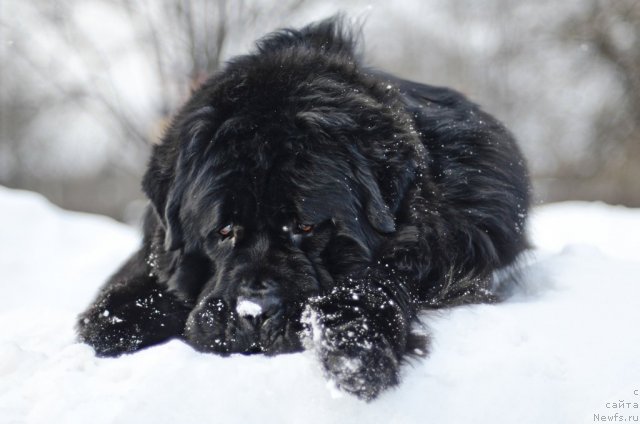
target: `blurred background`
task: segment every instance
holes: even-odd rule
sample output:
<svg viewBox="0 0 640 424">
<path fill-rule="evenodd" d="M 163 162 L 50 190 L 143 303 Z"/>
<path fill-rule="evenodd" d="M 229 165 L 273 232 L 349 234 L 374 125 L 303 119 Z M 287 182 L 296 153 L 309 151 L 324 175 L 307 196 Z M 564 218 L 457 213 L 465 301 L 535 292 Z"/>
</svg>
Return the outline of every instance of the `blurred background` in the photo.
<svg viewBox="0 0 640 424">
<path fill-rule="evenodd" d="M 230 57 L 251 50 L 254 39 L 277 27 L 301 25 L 340 11 L 364 24 L 364 47 L 367 63 L 412 80 L 457 88 L 501 120 L 515 133 L 530 164 L 537 203 L 577 199 L 640 207 L 640 0 L 480 0 L 397 0 L 393 1 L 257 0 L 1 0 L 0 5 L 0 185 L 37 191 L 64 208 L 105 214 L 135 224 L 145 204 L 139 185 L 151 144 L 156 143 L 172 115 L 195 87 Z"/>
</svg>

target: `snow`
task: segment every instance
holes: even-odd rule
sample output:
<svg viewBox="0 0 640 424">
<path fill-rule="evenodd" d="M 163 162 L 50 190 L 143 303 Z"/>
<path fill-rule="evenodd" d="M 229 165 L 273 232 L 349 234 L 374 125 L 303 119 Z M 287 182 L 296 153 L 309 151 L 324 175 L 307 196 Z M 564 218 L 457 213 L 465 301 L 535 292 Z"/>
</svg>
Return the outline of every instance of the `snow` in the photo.
<svg viewBox="0 0 640 424">
<path fill-rule="evenodd" d="M 246 299 L 242 299 L 237 302 L 236 311 L 239 316 L 243 317 L 247 316 L 256 317 L 263 313 L 262 307 L 258 304 Z"/>
<path fill-rule="evenodd" d="M 75 342 L 73 328 L 76 314 L 86 306 L 101 283 L 138 244 L 136 231 L 106 218 L 61 211 L 36 194 L 0 188 L 0 269 L 3 275 L 0 302 L 0 423 L 203 423 L 337 423 L 348 422 L 375 423 L 594 423 L 594 415 L 637 417 L 640 388 L 640 307 L 640 211 L 596 203 L 570 202 L 539 207 L 534 211 L 531 228 L 536 251 L 529 256 L 521 286 L 509 300 L 499 305 L 479 305 L 429 313 L 424 316 L 434 336 L 430 356 L 411 360 L 403 369 L 403 384 L 369 404 L 347 395 L 338 395 L 326 382 L 311 352 L 267 357 L 261 355 L 222 357 L 197 352 L 177 340 L 117 359 L 98 359 L 89 347 Z"/>
</svg>

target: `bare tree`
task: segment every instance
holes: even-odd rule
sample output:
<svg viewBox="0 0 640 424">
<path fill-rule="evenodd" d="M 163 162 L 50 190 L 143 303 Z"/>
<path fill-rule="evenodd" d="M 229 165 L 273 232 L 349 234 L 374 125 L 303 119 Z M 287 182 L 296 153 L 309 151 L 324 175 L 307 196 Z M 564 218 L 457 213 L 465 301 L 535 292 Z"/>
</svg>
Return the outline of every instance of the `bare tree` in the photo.
<svg viewBox="0 0 640 424">
<path fill-rule="evenodd" d="M 138 183 L 149 145 L 158 140 L 170 116 L 195 88 L 219 68 L 229 53 L 229 38 L 238 39 L 246 33 L 262 31 L 260 25 L 270 26 L 283 21 L 306 5 L 304 0 L 284 0 L 280 2 L 241 0 L 187 0 L 91 1 L 69 0 L 25 2 L 9 0 L 1 5 L 0 26 L 3 44 L 0 48 L 0 164 L 7 164 L 0 176 L 0 184 L 40 191 L 66 207 L 110 214 L 121 218 L 125 203 L 140 196 Z M 47 153 L 57 145 L 69 142 L 70 133 L 81 134 L 75 142 L 91 150 L 96 138 L 108 140 L 109 145 L 96 167 L 79 171 L 79 160 L 53 166 L 54 156 Z M 120 68 L 131 67 L 133 61 L 137 80 L 152 87 L 143 93 Z M 70 127 L 77 126 L 81 116 L 85 126 L 73 132 Z M 105 46 L 106 37 L 117 41 Z M 103 38 L 95 37 L 102 31 Z"/>
<path fill-rule="evenodd" d="M 557 179 L 563 182 L 558 184 L 556 196 L 577 196 L 636 206 L 640 206 L 640 192 L 638 184 L 640 180 L 640 47 L 640 3 L 635 0 L 618 0 L 614 2 L 603 0 L 593 0 L 584 3 L 583 13 L 569 17 L 561 39 L 568 44 L 587 47 L 594 55 L 594 59 L 606 65 L 621 87 L 620 94 L 596 117 L 594 139 L 590 146 L 590 153 L 594 159 L 590 164 L 588 173 L 584 173 L 584 163 L 569 163 L 557 171 Z"/>
<path fill-rule="evenodd" d="M 640 205 L 640 56 L 640 3 L 636 0 L 592 0 L 517 2 L 502 0 L 440 2 L 435 0 L 359 1 L 331 5 L 317 0 L 35 0 L 30 2 L 3 0 L 0 5 L 0 184 L 40 191 L 65 207 L 111 214 L 121 218 L 126 203 L 141 196 L 137 186 L 150 143 L 157 142 L 169 118 L 182 102 L 231 55 L 248 50 L 254 38 L 276 27 L 303 23 L 296 18 L 325 16 L 358 3 L 374 3 L 375 9 L 366 25 L 367 45 L 376 65 L 418 81 L 453 86 L 485 106 L 518 134 L 529 157 L 539 197 L 548 201 L 576 198 Z M 72 141 L 74 156 L 59 158 L 65 148 Z M 84 160 L 91 152 L 101 160 Z"/>
</svg>

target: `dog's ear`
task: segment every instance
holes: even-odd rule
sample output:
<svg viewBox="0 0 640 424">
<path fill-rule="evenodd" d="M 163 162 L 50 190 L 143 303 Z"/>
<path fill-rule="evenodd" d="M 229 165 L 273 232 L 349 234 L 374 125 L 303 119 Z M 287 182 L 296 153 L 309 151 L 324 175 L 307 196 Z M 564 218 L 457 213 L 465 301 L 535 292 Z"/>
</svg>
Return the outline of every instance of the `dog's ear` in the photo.
<svg viewBox="0 0 640 424">
<path fill-rule="evenodd" d="M 198 162 L 204 157 L 207 147 L 211 142 L 211 138 L 215 127 L 214 116 L 214 109 L 211 105 L 190 109 L 178 116 L 160 144 L 154 146 L 148 168 L 143 178 L 142 185 L 143 190 L 150 199 L 154 209 L 165 229 L 165 249 L 172 251 L 181 248 L 184 244 L 183 228 L 180 219 L 180 211 L 184 196 L 192 170 L 198 168 Z"/>
<path fill-rule="evenodd" d="M 164 215 L 166 224 L 165 231 L 165 249 L 168 251 L 173 251 L 181 248 L 184 244 L 184 239 L 182 226 L 179 215 L 180 211 L 180 206 L 184 192 L 184 187 L 174 187 L 170 192 Z M 183 186 L 183 183 L 178 185 Z"/>
<path fill-rule="evenodd" d="M 363 167 L 355 170 L 355 176 L 363 192 L 363 198 L 365 213 L 368 221 L 378 232 L 385 233 L 390 233 L 395 232 L 395 222 L 393 214 L 389 207 L 384 200 L 375 178 L 367 167 Z"/>
<path fill-rule="evenodd" d="M 357 184 L 357 188 L 360 193 L 361 201 L 364 207 L 365 214 L 368 221 L 375 230 L 381 233 L 391 233 L 395 231 L 395 221 L 393 213 L 389 206 L 385 201 L 382 194 L 376 178 L 372 172 L 368 162 L 355 146 L 348 146 L 352 160 L 352 170 L 353 176 Z"/>
<path fill-rule="evenodd" d="M 142 180 L 142 187 L 143 191 L 149 199 L 153 209 L 162 222 L 164 220 L 164 211 L 168 194 L 169 188 L 174 178 L 175 159 L 167 155 L 167 149 L 163 149 L 164 145 L 154 145 L 152 151 L 148 166 Z"/>
<path fill-rule="evenodd" d="M 179 205 L 181 194 L 172 188 L 176 179 L 175 175 L 178 158 L 176 146 L 177 141 L 173 142 L 168 136 L 163 144 L 154 146 L 148 167 L 142 181 L 142 187 L 144 192 L 150 200 L 153 209 L 157 215 L 165 230 L 165 248 L 170 251 L 179 249 L 183 243 L 179 219 Z"/>
</svg>

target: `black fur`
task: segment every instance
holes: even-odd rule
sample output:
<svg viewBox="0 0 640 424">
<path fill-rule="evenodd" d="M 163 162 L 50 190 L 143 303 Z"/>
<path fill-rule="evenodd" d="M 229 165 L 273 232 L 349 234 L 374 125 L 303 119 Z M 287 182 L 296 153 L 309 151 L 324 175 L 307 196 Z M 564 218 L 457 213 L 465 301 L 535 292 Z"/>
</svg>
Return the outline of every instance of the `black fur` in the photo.
<svg viewBox="0 0 640 424">
<path fill-rule="evenodd" d="M 161 144 L 155 146 L 142 186 L 150 201 L 141 249 L 105 285 L 94 304 L 79 317 L 79 337 L 94 347 L 98 355 L 111 356 L 129 352 L 173 338 L 181 338 L 199 350 L 223 354 L 261 352 L 269 355 L 309 348 L 315 351 L 326 374 L 340 389 L 369 400 L 399 381 L 398 367 L 406 356 L 424 349 L 423 340 L 410 332 L 420 309 L 497 300 L 491 277 L 496 270 L 511 266 L 526 246 L 524 227 L 529 204 L 529 185 L 524 160 L 507 129 L 456 91 L 406 81 L 363 66 L 354 50 L 354 41 L 337 18 L 296 30 L 280 30 L 259 41 L 256 53 L 235 58 L 199 89 L 177 115 Z M 248 314 L 246 305 L 262 310 Z"/>
</svg>

